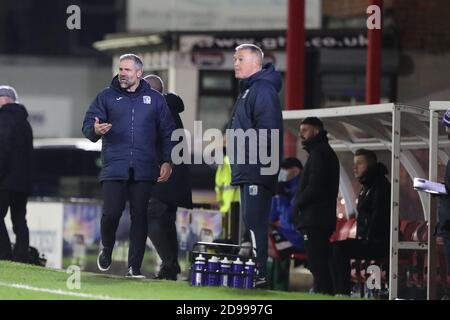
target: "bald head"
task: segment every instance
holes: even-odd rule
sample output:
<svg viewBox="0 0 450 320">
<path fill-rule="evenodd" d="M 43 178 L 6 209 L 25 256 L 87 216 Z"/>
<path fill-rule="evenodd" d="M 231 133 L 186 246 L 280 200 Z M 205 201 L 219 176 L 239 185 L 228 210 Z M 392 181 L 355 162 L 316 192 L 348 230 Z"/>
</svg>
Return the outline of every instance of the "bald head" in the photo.
<svg viewBox="0 0 450 320">
<path fill-rule="evenodd" d="M 152 74 L 144 77 L 144 80 L 155 90 L 161 93 L 163 93 L 164 89 L 164 85 L 162 80 L 159 76 Z"/>
</svg>

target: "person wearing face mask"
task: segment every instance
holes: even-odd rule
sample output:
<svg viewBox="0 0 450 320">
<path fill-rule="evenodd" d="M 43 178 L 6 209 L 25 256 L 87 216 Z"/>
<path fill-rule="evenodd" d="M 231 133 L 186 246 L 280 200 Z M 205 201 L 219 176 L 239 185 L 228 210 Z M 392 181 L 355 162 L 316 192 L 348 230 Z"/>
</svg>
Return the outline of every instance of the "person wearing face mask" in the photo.
<svg viewBox="0 0 450 320">
<path fill-rule="evenodd" d="M 297 190 L 292 215 L 292 220 L 297 229 L 304 234 L 306 254 L 308 258 L 308 266 L 314 277 L 313 293 L 333 294 L 333 287 L 329 262 L 331 250 L 329 239 L 336 227 L 336 210 L 339 185 L 339 161 L 336 154 L 329 144 L 326 131 L 321 120 L 315 117 L 308 117 L 301 122 L 299 134 L 304 148 L 309 154 Z"/>
<path fill-rule="evenodd" d="M 357 238 L 334 242 L 332 247 L 333 257 L 333 281 L 335 294 L 340 295 L 350 295 L 351 291 L 351 285 L 350 280 L 351 274 L 350 259 L 357 259 L 373 260 L 385 258 L 389 256 L 390 233 L 390 202 L 391 188 L 390 183 L 386 177 L 388 170 L 384 164 L 378 162 L 376 155 L 372 150 L 360 149 L 355 152 L 353 169 L 355 178 L 358 180 L 362 187 L 358 197 L 357 210 Z"/>
<path fill-rule="evenodd" d="M 290 257 L 293 252 L 304 252 L 304 241 L 303 236 L 295 227 L 291 222 L 291 214 L 294 201 L 294 196 L 300 179 L 303 166 L 299 159 L 293 157 L 284 159 L 281 164 L 277 187 L 276 194 L 272 199 L 272 203 L 270 213 L 270 241 L 274 249 L 272 256 L 273 260 L 269 270 L 269 288 L 275 290 L 288 291 L 289 285 L 289 279 Z"/>
<path fill-rule="evenodd" d="M 292 207 L 294 202 L 294 196 L 300 179 L 303 166 L 300 160 L 296 158 L 286 158 L 282 163 L 280 167 L 279 179 L 276 194 L 272 201 L 270 216 L 270 222 L 276 229 L 279 234 L 287 240 L 292 243 L 295 248 L 299 251 L 304 251 L 303 235 L 296 230 L 294 225 L 291 222 Z"/>
</svg>

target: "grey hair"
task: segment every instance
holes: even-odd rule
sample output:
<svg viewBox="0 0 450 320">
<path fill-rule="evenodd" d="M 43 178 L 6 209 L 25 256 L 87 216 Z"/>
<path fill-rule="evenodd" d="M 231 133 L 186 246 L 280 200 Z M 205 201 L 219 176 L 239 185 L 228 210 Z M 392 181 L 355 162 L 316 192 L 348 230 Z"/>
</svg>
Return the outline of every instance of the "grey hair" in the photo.
<svg viewBox="0 0 450 320">
<path fill-rule="evenodd" d="M 240 50 L 250 50 L 252 54 L 256 55 L 258 58 L 259 64 L 262 66 L 264 58 L 264 54 L 261 48 L 253 44 L 242 44 L 238 46 L 235 49 L 236 52 Z"/>
<path fill-rule="evenodd" d="M 14 87 L 7 85 L 0 85 L 0 90 L 5 89 L 3 90 L 8 90 L 12 91 L 12 92 L 14 96 L 14 98 L 9 96 L 8 97 L 12 99 L 15 103 L 16 103 L 20 102 L 18 100 L 18 96 L 17 92 Z"/>
<path fill-rule="evenodd" d="M 135 64 L 138 70 L 143 70 L 143 68 L 144 68 L 142 59 L 137 55 L 135 54 L 127 53 L 129 54 L 124 54 L 120 56 L 119 60 L 120 62 L 124 60 L 132 60 Z"/>
<path fill-rule="evenodd" d="M 164 91 L 164 84 L 162 79 L 158 76 L 154 74 L 151 74 L 144 77 L 144 79 L 148 82 L 153 89 L 161 93 L 165 92 Z"/>
</svg>

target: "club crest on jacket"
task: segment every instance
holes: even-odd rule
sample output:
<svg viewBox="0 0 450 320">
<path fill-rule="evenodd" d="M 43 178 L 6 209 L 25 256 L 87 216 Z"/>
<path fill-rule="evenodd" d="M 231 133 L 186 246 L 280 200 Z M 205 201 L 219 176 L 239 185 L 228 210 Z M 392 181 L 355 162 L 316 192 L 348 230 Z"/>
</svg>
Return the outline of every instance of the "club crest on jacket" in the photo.
<svg viewBox="0 0 450 320">
<path fill-rule="evenodd" d="M 143 103 L 146 104 L 151 104 L 151 97 L 149 96 L 143 96 Z"/>
</svg>

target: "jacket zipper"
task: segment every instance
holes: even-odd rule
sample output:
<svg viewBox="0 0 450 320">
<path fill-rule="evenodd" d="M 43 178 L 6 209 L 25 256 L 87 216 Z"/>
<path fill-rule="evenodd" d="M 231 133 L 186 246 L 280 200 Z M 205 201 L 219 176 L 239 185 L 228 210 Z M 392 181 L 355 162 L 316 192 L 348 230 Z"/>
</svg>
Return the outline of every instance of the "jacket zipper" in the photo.
<svg viewBox="0 0 450 320">
<path fill-rule="evenodd" d="M 133 166 L 133 157 L 134 139 L 134 122 L 135 112 L 134 107 L 133 105 L 132 111 L 131 128 L 131 146 L 130 157 L 131 155 L 130 164 L 131 169 Z"/>
<path fill-rule="evenodd" d="M 235 114 L 237 110 L 238 105 L 238 101 L 242 98 L 242 94 L 239 94 L 239 95 L 233 108 L 232 112 L 231 119 L 227 128 L 227 129 L 231 129 L 232 127 L 233 122 L 235 118 Z"/>
</svg>

